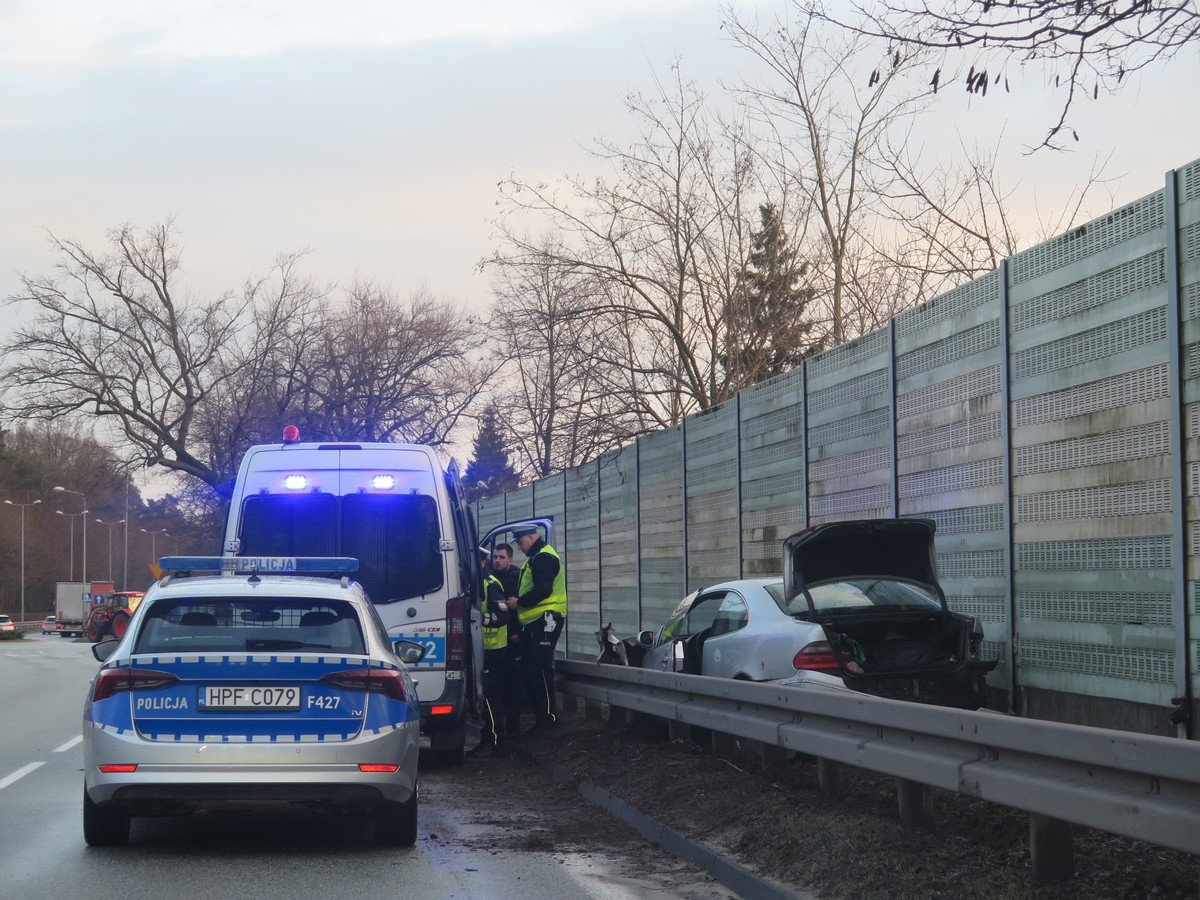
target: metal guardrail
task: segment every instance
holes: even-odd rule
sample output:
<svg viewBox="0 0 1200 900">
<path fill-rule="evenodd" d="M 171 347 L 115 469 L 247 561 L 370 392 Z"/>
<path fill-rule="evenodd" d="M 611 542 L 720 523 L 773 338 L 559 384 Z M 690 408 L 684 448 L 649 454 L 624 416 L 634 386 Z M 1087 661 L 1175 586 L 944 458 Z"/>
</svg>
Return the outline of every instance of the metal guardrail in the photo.
<svg viewBox="0 0 1200 900">
<path fill-rule="evenodd" d="M 1030 812 L 1035 878 L 1038 853 L 1071 857 L 1069 822 L 1192 853 L 1200 853 L 1200 743 L 1104 729 L 923 705 L 837 690 L 792 687 L 559 660 L 558 689 L 565 694 L 810 755 L 823 760 L 857 767 Z M 905 800 L 900 784 L 902 815 Z"/>
</svg>

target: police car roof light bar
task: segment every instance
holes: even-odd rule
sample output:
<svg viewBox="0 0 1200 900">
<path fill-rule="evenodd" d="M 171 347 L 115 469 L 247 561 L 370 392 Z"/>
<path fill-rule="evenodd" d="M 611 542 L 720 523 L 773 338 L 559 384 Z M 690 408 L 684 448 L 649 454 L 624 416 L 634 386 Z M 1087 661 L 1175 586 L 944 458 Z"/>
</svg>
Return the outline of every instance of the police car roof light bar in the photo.
<svg viewBox="0 0 1200 900">
<path fill-rule="evenodd" d="M 359 571 L 359 562 L 357 558 L 343 557 L 180 557 L 163 557 L 159 562 L 160 568 L 166 572 L 183 573 L 217 572 L 227 574 L 335 575 Z"/>
</svg>

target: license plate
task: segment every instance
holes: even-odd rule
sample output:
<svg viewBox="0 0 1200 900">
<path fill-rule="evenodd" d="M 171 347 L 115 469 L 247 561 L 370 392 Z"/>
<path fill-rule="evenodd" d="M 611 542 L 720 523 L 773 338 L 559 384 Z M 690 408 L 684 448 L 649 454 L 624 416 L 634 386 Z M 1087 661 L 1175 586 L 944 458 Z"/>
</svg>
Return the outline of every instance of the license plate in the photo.
<svg viewBox="0 0 1200 900">
<path fill-rule="evenodd" d="M 299 686 L 277 687 L 243 686 L 205 686 L 201 708 L 207 710 L 286 710 L 298 711 L 300 707 L 301 691 Z"/>
</svg>

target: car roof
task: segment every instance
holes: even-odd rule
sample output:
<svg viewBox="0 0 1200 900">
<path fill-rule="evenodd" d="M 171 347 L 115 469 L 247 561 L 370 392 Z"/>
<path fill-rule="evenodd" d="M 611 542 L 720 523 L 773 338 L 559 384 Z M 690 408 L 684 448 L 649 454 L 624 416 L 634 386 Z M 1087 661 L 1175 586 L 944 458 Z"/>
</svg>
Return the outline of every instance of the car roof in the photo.
<svg viewBox="0 0 1200 900">
<path fill-rule="evenodd" d="M 254 582 L 249 575 L 213 575 L 169 579 L 166 583 L 157 582 L 147 594 L 146 601 L 157 601 L 169 598 L 186 598 L 195 596 L 241 598 L 249 596 L 301 598 L 308 599 L 332 599 L 365 602 L 365 594 L 357 582 L 347 581 L 344 587 L 341 579 L 304 576 L 259 575 Z"/>
</svg>

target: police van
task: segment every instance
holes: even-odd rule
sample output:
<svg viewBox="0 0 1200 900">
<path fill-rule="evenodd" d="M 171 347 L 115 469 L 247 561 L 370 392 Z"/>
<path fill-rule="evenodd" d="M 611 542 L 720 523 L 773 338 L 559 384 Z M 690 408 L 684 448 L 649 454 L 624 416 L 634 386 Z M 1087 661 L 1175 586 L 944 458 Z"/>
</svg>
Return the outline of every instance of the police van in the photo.
<svg viewBox="0 0 1200 900">
<path fill-rule="evenodd" d="M 224 541 L 226 556 L 285 557 L 354 557 L 360 562 L 356 576 L 378 612 L 391 639 L 418 642 L 427 652 L 411 669 L 420 702 L 422 734 L 438 763 L 461 761 L 468 722 L 482 708 L 482 638 L 476 528 L 454 463 L 444 468 L 431 447 L 385 443 L 302 443 L 294 426 L 287 427 L 282 444 L 252 446 L 244 455 L 232 494 Z"/>
</svg>

